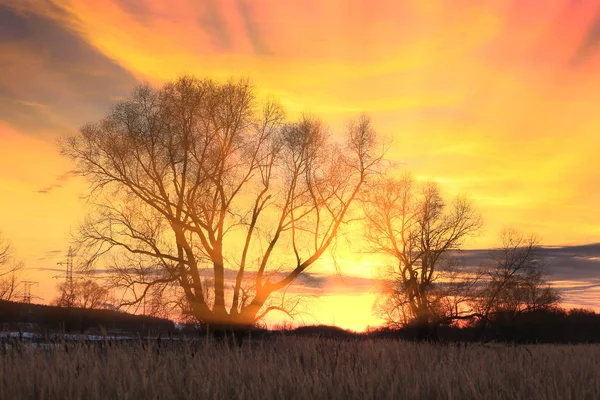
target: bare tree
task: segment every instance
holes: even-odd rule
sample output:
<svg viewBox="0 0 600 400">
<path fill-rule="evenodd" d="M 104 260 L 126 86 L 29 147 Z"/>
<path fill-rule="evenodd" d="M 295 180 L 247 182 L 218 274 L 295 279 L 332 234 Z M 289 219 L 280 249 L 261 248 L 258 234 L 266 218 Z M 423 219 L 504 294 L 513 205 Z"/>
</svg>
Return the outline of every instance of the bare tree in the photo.
<svg viewBox="0 0 600 400">
<path fill-rule="evenodd" d="M 109 290 L 91 278 L 75 280 L 71 286 L 68 282 L 61 282 L 58 286 L 59 296 L 54 300 L 53 304 L 62 307 L 73 307 L 94 309 L 105 308 L 109 303 Z"/>
<path fill-rule="evenodd" d="M 0 234 L 0 300 L 14 300 L 17 294 L 18 289 L 20 285 L 20 273 L 23 267 L 22 262 L 17 261 L 14 256 L 14 252 L 10 242 Z"/>
<path fill-rule="evenodd" d="M 399 180 L 385 180 L 377 183 L 367 199 L 367 238 L 373 245 L 374 250 L 386 252 L 396 258 L 397 264 L 389 269 L 387 275 L 387 289 L 378 304 L 378 311 L 389 325 L 400 327 L 415 323 L 420 328 L 459 321 L 468 321 L 477 323 L 484 329 L 489 321 L 501 313 L 512 318 L 524 312 L 550 308 L 557 305 L 560 298 L 559 292 L 548 284 L 537 238 L 533 236 L 526 236 L 514 230 L 505 230 L 501 235 L 501 243 L 499 247 L 490 251 L 488 260 L 479 267 L 470 268 L 460 267 L 453 256 L 460 247 L 462 239 L 479 227 L 480 221 L 469 204 L 462 199 L 455 201 L 450 211 L 446 211 L 436 188 L 428 183 L 418 195 L 414 191 L 415 182 L 408 175 Z"/>
<path fill-rule="evenodd" d="M 371 245 L 371 251 L 385 253 L 395 258 L 395 264 L 391 269 L 388 278 L 389 286 L 380 304 L 380 312 L 390 325 L 405 325 L 410 322 L 415 322 L 423 334 L 434 324 L 464 317 L 460 304 L 467 301 L 466 289 L 474 286 L 474 282 L 458 273 L 451 255 L 460 248 L 466 238 L 476 232 L 481 224 L 481 219 L 467 199 L 458 197 L 448 204 L 443 201 L 438 184 L 429 182 L 418 185 L 408 173 L 400 179 L 388 178 L 382 179 L 373 184 L 365 200 L 366 228 L 365 237 Z"/>
<path fill-rule="evenodd" d="M 77 164 L 77 173 L 90 181 L 90 203 L 93 210 L 78 233 L 79 251 L 87 253 L 91 262 L 101 258 L 110 261 L 113 280 L 127 291 L 122 304 L 138 304 L 156 287 L 175 287 L 183 295 L 191 313 L 201 322 L 221 326 L 248 326 L 272 310 L 286 311 L 281 305 L 270 302 L 271 295 L 287 287 L 327 251 L 367 179 L 377 168 L 381 157 L 375 153 L 376 136 L 369 117 L 362 116 L 349 124 L 345 142 L 334 144 L 322 121 L 306 116 L 293 123 L 286 123 L 282 106 L 272 100 L 260 101 L 250 83 L 244 80 L 222 84 L 211 80 L 185 76 L 160 88 L 139 86 L 130 98 L 116 104 L 106 118 L 83 127 L 79 134 L 62 141 L 61 150 Z"/>
<path fill-rule="evenodd" d="M 501 245 L 496 249 L 490 251 L 489 260 L 482 268 L 482 275 L 484 279 L 480 293 L 472 307 L 478 314 L 483 328 L 496 313 L 506 313 L 512 318 L 523 312 L 550 308 L 557 305 L 560 300 L 560 293 L 547 282 L 543 259 L 541 255 L 538 238 L 533 235 L 527 236 L 513 229 L 507 229 L 501 233 Z"/>
<path fill-rule="evenodd" d="M 67 308 L 76 307 L 76 297 L 77 295 L 75 285 L 75 281 L 71 284 L 67 282 L 60 282 L 56 287 L 58 292 L 58 296 L 50 303 L 53 305 Z"/>
</svg>

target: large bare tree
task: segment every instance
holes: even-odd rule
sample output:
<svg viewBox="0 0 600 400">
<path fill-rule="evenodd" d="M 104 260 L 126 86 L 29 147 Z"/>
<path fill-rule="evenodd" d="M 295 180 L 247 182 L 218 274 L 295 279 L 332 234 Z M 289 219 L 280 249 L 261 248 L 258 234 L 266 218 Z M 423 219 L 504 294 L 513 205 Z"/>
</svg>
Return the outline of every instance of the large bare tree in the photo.
<svg viewBox="0 0 600 400">
<path fill-rule="evenodd" d="M 103 120 L 82 127 L 80 133 L 61 141 L 61 151 L 77 164 L 77 173 L 90 181 L 90 214 L 77 235 L 80 254 L 85 253 L 90 261 L 110 260 L 112 279 L 127 291 L 123 304 L 138 304 L 148 293 L 178 288 L 197 321 L 222 326 L 249 326 L 272 310 L 285 310 L 279 302 L 274 304 L 272 295 L 287 287 L 327 251 L 369 176 L 376 171 L 381 155 L 376 154 L 377 138 L 369 118 L 362 115 L 348 124 L 345 140 L 334 141 L 322 121 L 305 115 L 295 122 L 286 122 L 283 108 L 273 99 L 260 100 L 253 86 L 246 80 L 225 83 L 185 76 L 158 88 L 146 85 L 138 87 L 130 98 L 117 103 Z"/>
<path fill-rule="evenodd" d="M 448 204 L 443 200 L 438 184 L 431 182 L 418 184 L 409 173 L 400 178 L 383 178 L 371 185 L 369 193 L 366 197 L 364 210 L 366 215 L 365 236 L 373 252 L 385 253 L 393 257 L 394 263 L 387 278 L 389 285 L 380 303 L 379 311 L 391 325 L 403 325 L 414 322 L 425 335 L 430 326 L 443 320 L 456 319 L 464 317 L 460 304 L 469 300 L 469 296 L 463 296 L 473 284 L 471 280 L 459 274 L 452 257 L 453 251 L 460 249 L 465 239 L 479 229 L 482 221 L 467 198 L 458 197 Z"/>
<path fill-rule="evenodd" d="M 22 262 L 17 261 L 14 256 L 14 251 L 11 243 L 0 234 L 0 300 L 12 300 L 16 297 L 20 282 L 19 276 L 23 266 Z"/>
</svg>

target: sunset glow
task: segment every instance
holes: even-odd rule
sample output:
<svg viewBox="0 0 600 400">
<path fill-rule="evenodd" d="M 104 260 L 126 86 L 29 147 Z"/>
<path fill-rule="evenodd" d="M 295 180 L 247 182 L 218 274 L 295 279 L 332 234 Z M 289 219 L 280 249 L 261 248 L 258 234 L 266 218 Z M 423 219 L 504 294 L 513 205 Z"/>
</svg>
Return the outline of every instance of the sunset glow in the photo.
<svg viewBox="0 0 600 400">
<path fill-rule="evenodd" d="M 484 220 L 483 230 L 464 245 L 468 249 L 486 249 L 497 245 L 498 233 L 507 226 L 538 234 L 546 246 L 567 246 L 600 243 L 600 2 L 593 0 L 549 0 L 544 2 L 451 0 L 303 1 L 247 0 L 0 0 L 0 232 L 14 244 L 18 257 L 25 262 L 25 278 L 40 282 L 33 290 L 43 304 L 55 298 L 56 279 L 69 246 L 70 235 L 85 214 L 86 181 L 72 176 L 73 165 L 59 154 L 56 140 L 107 114 L 112 103 L 129 95 L 135 85 L 147 81 L 155 86 L 186 73 L 223 80 L 248 76 L 264 96 L 278 97 L 292 118 L 307 112 L 322 117 L 333 133 L 343 132 L 347 119 L 361 112 L 369 113 L 379 134 L 392 142 L 385 158 L 412 172 L 418 181 L 436 180 L 446 196 L 469 195 Z M 318 296 L 308 305 L 300 322 L 330 324 L 357 331 L 382 323 L 371 311 L 380 289 L 380 270 L 390 259 L 366 253 L 357 227 L 330 253 L 309 270 L 319 284 L 293 289 Z M 565 306 L 600 309 L 598 293 L 600 254 L 549 258 L 554 279 L 565 291 Z M 269 324 L 279 323 L 284 319 L 273 312 Z M 582 268 L 568 269 L 575 259 Z"/>
</svg>

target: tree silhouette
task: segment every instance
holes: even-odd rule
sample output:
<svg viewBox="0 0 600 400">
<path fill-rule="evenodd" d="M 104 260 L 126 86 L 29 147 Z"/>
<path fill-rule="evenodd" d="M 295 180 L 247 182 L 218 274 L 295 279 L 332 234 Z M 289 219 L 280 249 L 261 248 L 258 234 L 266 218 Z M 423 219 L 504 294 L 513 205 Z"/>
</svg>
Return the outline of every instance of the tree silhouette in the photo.
<svg viewBox="0 0 600 400">
<path fill-rule="evenodd" d="M 513 229 L 502 232 L 500 246 L 489 253 L 488 260 L 481 266 L 461 267 L 456 256 L 465 239 L 480 227 L 481 220 L 468 200 L 458 197 L 448 204 L 443 201 L 437 184 L 430 182 L 418 185 L 408 173 L 400 179 L 388 178 L 380 179 L 371 184 L 364 201 L 366 218 L 365 237 L 371 246 L 371 251 L 385 253 L 394 257 L 395 262 L 386 275 L 387 286 L 377 305 L 377 311 L 389 325 L 397 327 L 415 325 L 420 338 L 435 336 L 435 328 L 441 324 L 451 324 L 457 321 L 474 321 L 484 329 L 489 320 L 500 314 L 514 317 L 523 312 L 548 309 L 556 305 L 560 297 L 558 292 L 546 283 L 546 273 L 539 252 L 538 239 L 533 236 L 527 237 Z"/>
<path fill-rule="evenodd" d="M 483 329 L 490 319 L 500 313 L 513 319 L 519 314 L 526 312 L 548 309 L 557 305 L 560 299 L 560 293 L 546 282 L 546 273 L 543 260 L 540 253 L 539 240 L 535 235 L 527 236 L 513 229 L 507 229 L 501 233 L 500 238 L 501 242 L 500 246 L 490 252 L 488 262 L 481 268 L 481 275 L 484 279 L 481 290 L 472 306 L 480 319 L 480 323 Z"/>
<path fill-rule="evenodd" d="M 17 296 L 17 292 L 20 285 L 19 274 L 23 267 L 22 262 L 17 261 L 14 257 L 14 251 L 11 243 L 0 234 L 0 300 L 12 300 Z"/>
<path fill-rule="evenodd" d="M 198 321 L 219 326 L 249 326 L 272 310 L 286 311 L 282 304 L 272 302 L 272 295 L 288 286 L 327 251 L 368 177 L 376 171 L 381 155 L 374 153 L 377 141 L 370 119 L 364 115 L 349 123 L 345 140 L 334 142 L 322 121 L 305 115 L 295 122 L 286 122 L 282 107 L 275 100 L 260 100 L 253 86 L 246 80 L 225 83 L 185 76 L 158 88 L 146 85 L 138 87 L 130 98 L 117 103 L 103 120 L 82 127 L 79 134 L 61 141 L 61 151 L 77 164 L 77 173 L 90 181 L 90 203 L 92 211 L 78 232 L 78 249 L 91 263 L 103 259 L 110 261 L 112 281 L 127 291 L 123 305 L 139 304 L 151 290 L 168 291 L 172 289 L 183 295 L 191 312 Z"/>
<path fill-rule="evenodd" d="M 453 282 L 457 282 L 457 276 L 452 266 L 452 251 L 459 249 L 466 237 L 477 231 L 481 224 L 481 219 L 467 199 L 458 197 L 448 204 L 444 202 L 438 185 L 432 181 L 418 185 L 409 173 L 400 178 L 383 178 L 372 184 L 365 200 L 365 237 L 371 246 L 371 251 L 385 253 L 395 258 L 395 265 L 390 269 L 389 286 L 379 306 L 379 311 L 391 325 L 405 325 L 412 321 L 417 324 L 421 336 L 427 335 L 430 326 L 444 320 L 462 318 L 462 312 L 454 312 L 462 299 L 456 291 L 458 285 L 449 285 L 448 278 L 453 277 Z"/>
<path fill-rule="evenodd" d="M 99 284 L 92 279 L 91 278 L 75 280 L 71 286 L 68 282 L 62 282 L 58 284 L 59 295 L 52 303 L 61 307 L 72 307 L 96 309 L 106 307 L 109 301 L 109 290 L 105 287 Z"/>
</svg>

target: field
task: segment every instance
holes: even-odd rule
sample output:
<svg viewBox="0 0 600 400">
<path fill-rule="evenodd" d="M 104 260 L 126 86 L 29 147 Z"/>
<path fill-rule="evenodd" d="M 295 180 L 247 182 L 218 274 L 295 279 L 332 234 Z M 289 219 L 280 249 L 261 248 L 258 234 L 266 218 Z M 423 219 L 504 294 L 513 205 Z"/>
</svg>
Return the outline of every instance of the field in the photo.
<svg viewBox="0 0 600 400">
<path fill-rule="evenodd" d="M 72 344 L 56 346 L 3 346 L 0 358 L 0 399 L 152 399 L 326 399 L 600 399 L 600 345 L 535 345 L 525 346 L 489 345 L 435 345 L 386 340 L 343 341 L 331 339 L 285 337 L 260 342 L 247 342 L 240 348 L 212 342 L 163 342 L 160 346 L 141 343 L 101 344 Z"/>
</svg>

